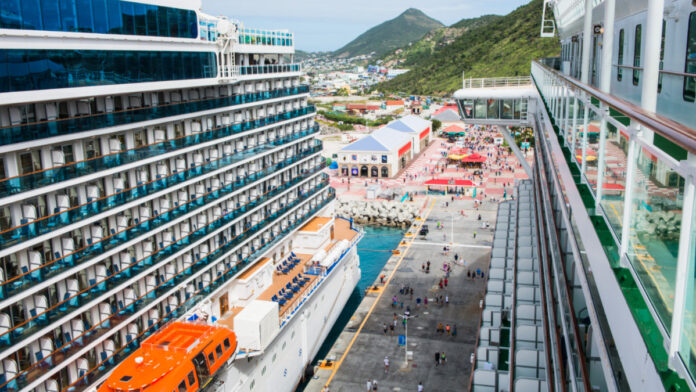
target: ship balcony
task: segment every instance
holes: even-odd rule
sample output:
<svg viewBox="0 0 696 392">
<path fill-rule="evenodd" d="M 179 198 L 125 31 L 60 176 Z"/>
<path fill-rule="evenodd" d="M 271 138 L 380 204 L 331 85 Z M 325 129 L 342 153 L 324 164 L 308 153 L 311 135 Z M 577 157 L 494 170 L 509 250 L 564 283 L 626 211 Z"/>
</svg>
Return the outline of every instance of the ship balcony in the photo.
<svg viewBox="0 0 696 392">
<path fill-rule="evenodd" d="M 237 124 L 224 126 L 186 136 L 160 142 L 137 148 L 127 150 L 67 164 L 0 180 L 0 198 L 68 180 L 78 177 L 117 167 L 181 149 L 248 131 L 311 114 L 317 112 L 314 106 L 305 107 Z"/>
<path fill-rule="evenodd" d="M 287 191 L 322 170 L 324 166 L 320 165 L 315 171 L 307 176 L 300 176 L 284 183 L 281 187 L 270 190 L 247 204 L 222 215 L 218 218 L 177 239 L 172 238 L 168 241 L 161 241 L 158 249 L 149 248 L 141 259 L 137 260 L 133 257 L 129 261 L 127 253 L 120 255 L 122 259 L 126 256 L 125 262 L 115 271 L 107 273 L 106 268 L 97 268 L 89 282 L 88 287 L 78 292 L 77 287 L 73 287 L 68 290 L 61 301 L 49 308 L 36 308 L 29 319 L 24 322 L 4 331 L 0 336 L 0 347 L 8 347 L 18 343 L 74 311 L 90 307 L 90 302 L 102 297 L 106 293 L 133 278 L 152 270 L 160 268 L 162 263 L 182 250 L 189 249 L 191 245 L 223 227 L 246 215 L 249 209 L 253 209 Z M 194 249 L 190 262 L 183 271 L 194 271 L 197 262 L 208 253 L 206 245 Z M 321 176 L 321 180 L 315 179 L 316 184 L 309 193 L 313 194 L 328 184 L 328 178 Z M 297 203 L 289 203 L 282 209 L 273 213 L 265 214 L 267 219 L 275 219 Z M 241 243 L 246 237 L 240 235 L 235 237 L 235 244 Z M 158 281 L 162 282 L 170 282 L 162 275 Z M 248 228 L 258 227 L 258 221 Z"/>
<path fill-rule="evenodd" d="M 189 168 L 156 178 L 150 181 L 142 181 L 133 187 L 120 190 L 113 194 L 102 197 L 89 197 L 86 203 L 63 210 L 58 206 L 54 214 L 38 219 L 30 219 L 18 226 L 0 233 L 0 238 L 3 242 L 3 248 L 15 245 L 34 237 L 42 235 L 91 217 L 173 186 L 254 157 L 259 154 L 266 153 L 286 144 L 313 135 L 320 129 L 316 126 L 306 130 L 280 138 L 247 150 L 206 162 L 192 163 Z M 246 180 L 258 177 L 253 175 Z M 321 145 L 314 147 L 320 149 Z"/>
<path fill-rule="evenodd" d="M 295 157 L 286 159 L 266 168 L 232 182 L 215 190 L 211 189 L 205 190 L 184 202 L 175 204 L 154 214 L 148 211 L 141 211 L 140 221 L 134 219 L 134 224 L 130 226 L 124 226 L 118 231 L 114 230 L 105 237 L 102 233 L 102 238 L 88 240 L 85 246 L 76 250 L 72 240 L 68 246 L 63 245 L 63 253 L 56 252 L 54 259 L 42 265 L 24 269 L 21 274 L 1 283 L 0 288 L 0 298 L 5 299 L 34 286 L 38 283 L 52 277 L 92 259 L 94 255 L 109 251 L 145 233 L 167 224 L 172 220 L 196 210 L 208 203 L 230 194 L 245 186 L 268 177 L 293 164 L 301 161 L 321 151 L 320 144 L 306 149 Z M 321 162 L 314 169 L 302 174 L 295 179 L 286 181 L 281 185 L 274 188 L 262 197 L 257 196 L 251 204 L 255 204 L 261 199 L 271 197 L 286 188 L 322 169 L 326 164 Z M 238 205 L 238 209 L 233 212 L 240 215 L 251 205 L 246 203 L 244 206 Z"/>
<path fill-rule="evenodd" d="M 309 93 L 309 86 L 297 86 L 259 92 L 240 94 L 223 98 L 205 99 L 180 103 L 174 103 L 139 109 L 127 110 L 68 119 L 48 121 L 0 128 L 0 145 L 6 145 L 23 142 L 105 128 L 121 125 L 132 124 L 145 121 L 173 116 L 190 114 L 195 112 L 209 110 L 278 98 Z"/>
<path fill-rule="evenodd" d="M 220 67 L 219 74 L 218 76 L 224 79 L 241 79 L 239 80 L 265 78 L 273 75 L 290 73 L 299 75 L 301 72 L 301 68 L 300 64 L 269 64 L 267 65 L 247 65 L 249 66 L 240 65 L 224 66 Z"/>
<path fill-rule="evenodd" d="M 295 216 L 281 234 L 286 234 L 301 225 L 335 198 L 335 193 L 328 186 L 328 181 L 322 181 L 307 199 L 299 200 L 289 204 L 282 210 L 285 214 L 276 218 L 268 218 L 227 241 L 218 248 L 203 256 L 188 270 L 182 272 L 137 298 L 131 310 L 126 308 L 86 330 L 81 336 L 72 336 L 72 342 L 59 347 L 49 355 L 17 373 L 13 378 L 0 385 L 0 389 L 15 385 L 18 389 L 34 388 L 51 375 L 37 370 L 53 356 L 61 361 L 54 361 L 59 370 L 78 358 L 77 353 L 87 348 L 92 348 L 102 340 L 118 332 L 120 326 L 127 327 L 133 320 L 147 312 L 154 306 L 166 300 L 181 288 L 214 268 L 217 261 L 223 262 L 242 241 L 251 239 L 255 236 L 261 236 L 259 232 L 283 219 Z M 177 306 L 170 306 L 171 312 L 150 319 L 149 326 L 123 346 L 118 348 L 83 373 L 68 389 L 73 392 L 82 391 L 108 373 L 142 343 L 148 337 L 172 319 L 181 317 L 206 298 L 213 292 L 232 280 L 245 265 L 258 258 L 282 239 L 282 235 L 269 242 L 263 242 L 260 247 L 247 256 L 236 262 L 225 265 L 225 270 L 204 284 L 202 280 L 184 301 Z M 304 209 L 304 213 L 291 212 L 292 208 L 297 210 L 300 204 L 313 205 L 313 207 Z"/>
</svg>

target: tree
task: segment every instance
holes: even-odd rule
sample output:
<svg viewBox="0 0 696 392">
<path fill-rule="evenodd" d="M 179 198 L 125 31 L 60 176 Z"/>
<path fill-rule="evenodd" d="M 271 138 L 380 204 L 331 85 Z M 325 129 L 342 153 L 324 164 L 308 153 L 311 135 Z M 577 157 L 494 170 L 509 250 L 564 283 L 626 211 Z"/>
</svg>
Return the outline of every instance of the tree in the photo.
<svg viewBox="0 0 696 392">
<path fill-rule="evenodd" d="M 437 132 L 437 131 L 442 125 L 441 121 L 437 120 L 438 119 L 433 119 L 432 122 L 432 131 L 433 133 Z"/>
</svg>

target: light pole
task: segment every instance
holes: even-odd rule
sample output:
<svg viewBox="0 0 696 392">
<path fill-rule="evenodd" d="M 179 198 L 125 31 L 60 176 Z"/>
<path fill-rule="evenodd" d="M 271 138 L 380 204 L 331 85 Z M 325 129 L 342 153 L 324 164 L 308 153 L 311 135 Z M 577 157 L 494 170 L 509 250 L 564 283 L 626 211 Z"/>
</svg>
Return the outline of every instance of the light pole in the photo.
<svg viewBox="0 0 696 392">
<path fill-rule="evenodd" d="M 416 315 L 407 315 L 405 314 L 400 316 L 404 321 L 405 332 L 404 337 L 405 335 L 404 344 L 404 368 L 408 367 L 408 348 L 407 341 L 408 321 L 409 319 L 419 317 Z"/>
</svg>

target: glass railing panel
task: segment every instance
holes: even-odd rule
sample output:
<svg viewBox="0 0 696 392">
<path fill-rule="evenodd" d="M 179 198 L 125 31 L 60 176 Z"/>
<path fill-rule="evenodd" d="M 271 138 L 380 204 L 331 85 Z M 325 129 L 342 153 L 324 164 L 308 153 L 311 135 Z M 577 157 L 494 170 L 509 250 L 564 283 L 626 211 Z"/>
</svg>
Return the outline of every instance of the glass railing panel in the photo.
<svg viewBox="0 0 696 392">
<path fill-rule="evenodd" d="M 1 248 L 5 248 L 15 245 L 35 236 L 47 233 L 64 226 L 72 224 L 158 191 L 232 164 L 236 163 L 272 149 L 276 147 L 309 135 L 318 132 L 318 126 L 244 151 L 187 169 L 122 191 L 113 195 L 104 197 L 50 216 L 35 221 L 24 223 L 20 226 L 5 231 L 0 234 L 0 238 L 3 242 Z"/>
<path fill-rule="evenodd" d="M 621 131 L 611 124 L 607 124 L 607 132 L 605 146 L 604 166 L 602 195 L 600 201 L 600 205 L 616 237 L 620 239 L 623 223 L 624 199 L 626 185 L 626 172 L 628 165 L 628 135 Z"/>
<path fill-rule="evenodd" d="M 224 254 L 249 237 L 254 233 L 273 224 L 276 219 L 262 221 L 203 257 L 186 270 L 180 272 L 175 276 L 164 282 L 125 307 L 114 310 L 112 316 L 91 328 L 70 342 L 60 347 L 51 354 L 21 372 L 12 379 L 0 386 L 0 390 L 13 382 L 17 384 L 20 389 L 25 387 L 43 374 L 32 370 L 45 366 L 50 366 L 58 360 L 66 358 L 74 354 L 86 345 L 95 341 L 107 331 L 115 328 L 135 312 L 136 308 L 141 308 L 162 297 L 169 295 L 173 288 L 194 273 L 218 260 Z M 222 275 L 216 275 L 212 285 L 202 289 L 199 294 L 207 294 L 222 284 L 221 277 L 227 280 L 233 276 L 226 276 Z M 303 216 L 293 227 L 297 227 L 298 224 L 313 214 L 335 197 L 332 191 L 325 201 Z M 311 196 L 317 194 L 328 186 L 328 178 L 325 178 L 322 182 L 308 192 Z M 286 212 L 300 204 L 303 200 L 297 199 L 280 210 Z M 193 297 L 184 302 L 194 306 L 202 297 Z M 172 317 L 165 317 L 156 324 L 160 326 L 162 322 L 166 323 Z M 259 254 L 260 249 L 251 254 Z M 246 261 L 250 260 L 249 256 Z"/>
<path fill-rule="evenodd" d="M 677 263 L 682 215 L 685 180 L 657 156 L 644 147 L 639 147 L 638 151 L 632 191 L 633 196 L 630 202 L 631 214 L 627 255 L 647 295 L 666 330 L 670 330 L 674 303 Z"/>
<path fill-rule="evenodd" d="M 154 107 L 130 110 L 69 119 L 0 128 L 0 145 L 4 145 L 75 133 L 150 120 L 177 115 L 189 114 L 195 112 L 248 103 L 292 95 L 302 94 L 309 92 L 309 86 L 297 86 L 299 87 L 284 88 L 265 92 L 251 93 L 221 98 L 210 99 L 181 103 L 176 103 Z"/>
<path fill-rule="evenodd" d="M 300 72 L 300 64 L 286 64 L 282 65 L 278 64 L 273 64 L 271 65 L 263 65 L 241 66 L 239 67 L 239 71 L 241 75 L 246 75 L 265 74 L 287 72 Z"/>
<path fill-rule="evenodd" d="M 682 322 L 681 339 L 681 344 L 679 348 L 679 354 L 685 366 L 690 373 L 692 379 L 696 378 L 696 301 L 692 300 L 686 300 L 684 315 Z M 692 262 L 688 265 L 686 284 L 686 299 L 693 299 L 696 294 L 696 265 Z M 689 245 L 687 260 L 696 260 L 696 225 L 692 225 L 692 230 L 688 237 Z M 691 209 L 696 212 L 696 201 Z"/>
<path fill-rule="evenodd" d="M 38 282 L 64 272 L 66 268 L 71 268 L 91 259 L 96 254 L 104 252 L 114 248 L 147 232 L 163 225 L 177 217 L 193 211 L 213 200 L 235 191 L 240 187 L 258 180 L 308 156 L 321 151 L 321 145 L 316 145 L 294 156 L 262 170 L 236 182 L 223 187 L 218 190 L 209 192 L 180 206 L 176 206 L 151 219 L 138 223 L 125 230 L 113 234 L 99 241 L 44 265 L 5 282 L 0 286 L 2 297 L 12 296 L 31 287 Z M 274 195 L 299 181 L 299 177 L 294 180 L 272 190 L 265 196 Z M 256 200 L 252 200 L 249 204 L 243 207 L 241 211 L 232 211 L 237 214 L 243 213 Z M 176 245 L 172 243 L 171 250 Z M 3 343 L 0 339 L 0 347 Z"/>
<path fill-rule="evenodd" d="M 116 167 L 176 150 L 182 148 L 202 143 L 268 125 L 309 114 L 314 113 L 316 109 L 312 106 L 306 107 L 255 120 L 217 128 L 213 130 L 165 141 L 143 147 L 90 159 L 7 179 L 0 180 L 0 197 L 3 197 L 75 178 L 81 176 Z"/>
<path fill-rule="evenodd" d="M 598 162 L 599 140 L 600 128 L 601 124 L 600 119 L 596 111 L 592 107 L 589 112 L 587 136 L 586 161 L 585 175 L 589 185 L 595 195 L 597 194 L 597 180 Z M 582 164 L 582 148 L 576 153 L 580 156 L 578 160 Z M 582 137 L 585 136 L 583 131 Z"/>
</svg>

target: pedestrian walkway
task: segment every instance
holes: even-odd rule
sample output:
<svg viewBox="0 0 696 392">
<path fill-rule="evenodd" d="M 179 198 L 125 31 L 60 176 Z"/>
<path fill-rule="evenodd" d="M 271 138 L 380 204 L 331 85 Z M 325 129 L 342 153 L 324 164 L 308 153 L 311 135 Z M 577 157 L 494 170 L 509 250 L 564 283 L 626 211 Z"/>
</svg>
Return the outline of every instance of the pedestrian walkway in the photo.
<svg viewBox="0 0 696 392">
<path fill-rule="evenodd" d="M 425 238 L 415 235 L 404 237 L 405 245 L 400 247 L 401 254 L 393 256 L 380 274 L 388 277 L 382 290 L 367 295 L 327 356 L 335 362 L 331 369 L 319 369 L 305 391 L 318 392 L 328 383 L 332 392 L 364 391 L 368 380 L 377 380 L 380 391 L 417 390 L 421 381 L 425 391 L 463 391 L 468 386 L 471 369 L 470 357 L 475 345 L 480 313 L 479 302 L 483 294 L 484 278 L 467 278 L 467 273 L 487 272 L 493 228 L 481 229 L 478 213 L 483 221 L 494 222 L 497 204 L 484 203 L 476 214 L 471 213 L 452 220 L 451 215 L 461 210 L 474 210 L 474 205 L 472 200 L 456 200 L 445 206 L 445 197 L 435 198 L 426 220 L 417 222 L 414 233 L 422 223 L 429 225 L 430 232 Z M 446 256 L 443 247 L 453 239 L 441 240 L 454 232 L 454 243 L 468 247 L 451 246 Z M 407 342 L 407 351 L 412 352 L 412 358 L 405 367 L 405 351 L 399 340 Z M 407 312 L 410 317 L 407 323 L 407 336 L 402 317 Z M 447 278 L 445 263 L 449 264 L 451 272 Z M 424 270 L 428 260 L 431 265 L 428 274 Z M 385 356 L 389 362 L 389 368 L 385 374 Z M 396 316 L 397 323 L 392 334 L 391 328 Z M 437 222 L 441 222 L 443 229 L 436 229 Z M 436 351 L 439 355 L 440 361 L 435 361 Z M 477 236 L 473 239 L 473 231 L 477 231 Z M 440 358 L 445 353 L 445 362 Z"/>
</svg>

